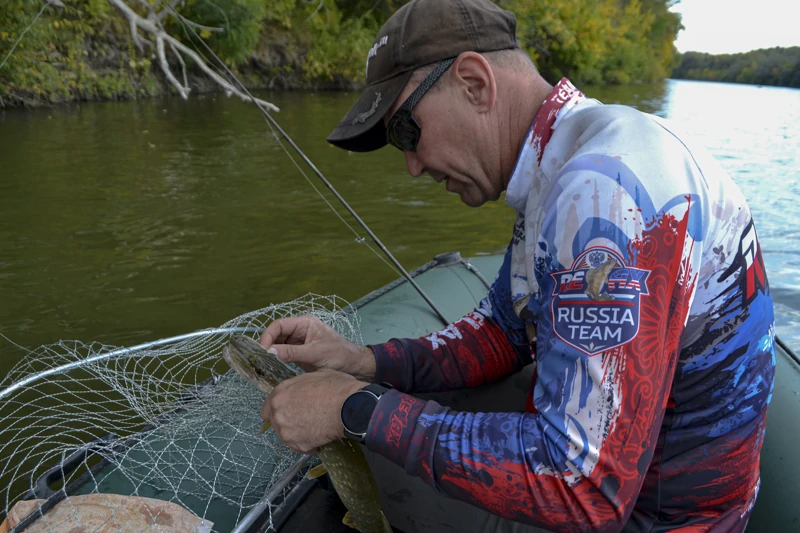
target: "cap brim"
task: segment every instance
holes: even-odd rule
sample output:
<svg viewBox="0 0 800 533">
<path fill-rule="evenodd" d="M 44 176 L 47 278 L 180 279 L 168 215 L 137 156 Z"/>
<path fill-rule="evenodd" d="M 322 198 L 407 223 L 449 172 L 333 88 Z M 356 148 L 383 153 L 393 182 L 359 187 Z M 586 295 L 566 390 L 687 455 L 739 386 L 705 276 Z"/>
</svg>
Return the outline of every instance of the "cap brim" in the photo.
<svg viewBox="0 0 800 533">
<path fill-rule="evenodd" d="M 383 120 L 413 74 L 413 69 L 389 79 L 367 86 L 361 95 L 339 124 L 328 137 L 327 141 L 336 146 L 354 152 L 367 152 L 379 149 L 386 145 L 386 132 Z"/>
</svg>

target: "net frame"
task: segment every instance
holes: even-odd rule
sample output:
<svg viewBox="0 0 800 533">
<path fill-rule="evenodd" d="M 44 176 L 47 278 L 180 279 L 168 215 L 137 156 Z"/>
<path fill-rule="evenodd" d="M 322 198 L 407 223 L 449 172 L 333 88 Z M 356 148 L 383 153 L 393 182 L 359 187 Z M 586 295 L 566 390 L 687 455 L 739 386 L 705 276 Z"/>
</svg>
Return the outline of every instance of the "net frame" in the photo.
<svg viewBox="0 0 800 533">
<path fill-rule="evenodd" d="M 261 435 L 258 409 L 266 396 L 227 367 L 220 350 L 233 334 L 245 334 L 255 338 L 273 319 L 312 314 L 353 342 L 362 343 L 359 317 L 354 307 L 339 297 L 308 294 L 298 299 L 246 313 L 214 328 L 129 347 L 68 341 L 42 346 L 28 353 L 0 383 L 0 524 L 18 500 L 38 498 L 37 511 L 16 527 L 17 532 L 37 522 L 42 531 L 59 531 L 59 524 L 47 524 L 47 511 L 55 505 L 70 505 L 75 493 L 104 494 L 128 483 L 127 495 L 153 497 L 178 504 L 205 521 L 220 514 L 217 509 L 229 508 L 232 524 L 215 523 L 213 531 L 245 531 L 267 514 L 270 528 L 272 510 L 299 480 L 309 458 L 289 450 L 271 431 Z M 158 515 L 152 517 L 152 531 L 161 531 Z"/>
</svg>

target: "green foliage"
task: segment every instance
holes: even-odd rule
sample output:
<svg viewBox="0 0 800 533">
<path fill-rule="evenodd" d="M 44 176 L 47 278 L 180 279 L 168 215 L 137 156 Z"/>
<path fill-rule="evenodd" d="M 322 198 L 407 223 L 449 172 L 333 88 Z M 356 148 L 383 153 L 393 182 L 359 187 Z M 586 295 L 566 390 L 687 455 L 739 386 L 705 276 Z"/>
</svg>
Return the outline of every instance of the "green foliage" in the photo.
<svg viewBox="0 0 800 533">
<path fill-rule="evenodd" d="M 682 28 L 679 15 L 668 11 L 671 0 L 549 0 L 545 2 L 531 2 L 527 0 L 507 0 L 499 4 L 517 14 L 519 41 L 533 58 L 542 74 L 553 83 L 564 75 L 577 83 L 608 83 L 617 84 L 652 81 L 664 78 L 670 71 L 674 58 L 675 50 L 673 44 L 678 31 Z"/>
<path fill-rule="evenodd" d="M 359 17 L 345 18 L 337 8 L 319 11 L 305 19 L 305 26 L 303 30 L 303 40 L 308 47 L 302 67 L 305 77 L 309 80 L 325 84 L 334 81 L 345 82 L 361 81 L 364 77 L 366 55 L 380 26 L 375 20 L 368 17 Z"/>
<path fill-rule="evenodd" d="M 781 47 L 751 51 L 746 53 L 713 55 L 695 52 L 688 52 L 681 55 L 679 64 L 672 73 L 674 78 L 791 87 L 800 88 L 800 47 L 782 48 Z"/>
<path fill-rule="evenodd" d="M 271 25 L 281 27 L 285 29 L 290 29 L 292 25 L 292 18 L 295 8 L 296 0 L 273 0 L 265 15 L 265 21 L 267 25 Z"/>
<path fill-rule="evenodd" d="M 82 46 L 85 37 L 93 34 L 92 21 L 80 9 L 76 9 L 75 2 L 66 2 L 66 7 L 58 11 L 48 7 L 40 19 L 31 26 L 0 72 L 0 96 L 24 102 L 57 101 L 69 99 L 77 84 L 76 80 L 83 72 L 86 53 Z M 17 0 L 6 4 L 0 12 L 0 26 L 6 30 L 0 33 L 0 55 L 6 56 L 23 31 L 31 24 L 43 4 L 39 2 Z"/>
<path fill-rule="evenodd" d="M 515 13 L 518 22 L 517 31 L 522 45 L 534 59 L 543 75 L 553 83 L 565 75 L 577 83 L 628 83 L 654 81 L 666 77 L 672 69 L 676 52 L 673 43 L 681 27 L 680 16 L 668 10 L 674 0 L 551 0 L 532 2 L 528 0 L 496 0 L 500 6 Z M 406 2 L 402 0 L 339 0 L 326 2 L 325 8 L 305 20 L 295 22 L 296 34 L 301 36 L 307 52 L 302 68 L 307 80 L 321 82 L 336 80 L 363 81 L 363 61 L 376 32 L 392 13 Z M 304 17 L 310 8 L 303 0 L 297 0 L 295 18 Z"/>
<path fill-rule="evenodd" d="M 366 55 L 380 26 L 408 0 L 188 0 L 176 7 L 185 18 L 203 26 L 224 28 L 224 32 L 197 30 L 212 49 L 249 79 L 268 85 L 272 79 L 281 78 L 284 86 L 340 88 L 363 84 Z M 674 0 L 495 0 L 517 15 L 519 40 L 548 80 L 554 82 L 566 75 L 577 83 L 634 83 L 666 78 L 677 60 L 673 42 L 681 26 L 679 16 L 668 10 Z M 131 98 L 169 91 L 158 65 L 151 62 L 150 49 L 140 52 L 133 46 L 128 23 L 107 0 L 64 0 L 65 9 L 48 7 L 0 71 L 0 106 L 25 102 L 56 102 L 74 99 Z M 0 0 L 0 61 L 25 28 L 29 25 L 45 0 Z M 164 22 L 169 33 L 189 46 L 196 46 L 180 21 L 168 16 Z M 764 75 L 762 64 L 747 65 L 736 75 L 745 80 Z M 129 5 L 146 14 L 138 0 L 129 0 Z M 144 0 L 151 5 L 159 0 Z"/>
<path fill-rule="evenodd" d="M 138 58 L 129 50 L 130 40 L 126 24 L 118 18 L 106 0 L 63 0 L 65 8 L 47 8 L 35 24 L 30 25 L 45 2 L 30 0 L 9 0 L 0 4 L 0 57 L 4 58 L 25 29 L 31 26 L 0 71 L 0 107 L 11 105 L 34 105 L 42 103 L 55 103 L 72 100 L 115 99 L 154 94 L 150 71 L 141 68 Z"/>
<path fill-rule="evenodd" d="M 260 33 L 267 11 L 267 3 L 263 0 L 188 0 L 180 10 L 181 15 L 189 20 L 205 26 L 224 29 L 220 32 L 201 30 L 200 34 L 221 57 L 232 64 L 240 64 L 247 60 L 258 42 Z M 171 34 L 179 38 L 183 33 L 183 29 L 178 21 L 173 21 L 169 28 Z M 283 2 L 277 2 L 280 8 Z"/>
<path fill-rule="evenodd" d="M 85 4 L 85 10 L 89 17 L 96 19 L 102 19 L 113 9 L 109 3 L 105 0 L 87 0 Z"/>
</svg>

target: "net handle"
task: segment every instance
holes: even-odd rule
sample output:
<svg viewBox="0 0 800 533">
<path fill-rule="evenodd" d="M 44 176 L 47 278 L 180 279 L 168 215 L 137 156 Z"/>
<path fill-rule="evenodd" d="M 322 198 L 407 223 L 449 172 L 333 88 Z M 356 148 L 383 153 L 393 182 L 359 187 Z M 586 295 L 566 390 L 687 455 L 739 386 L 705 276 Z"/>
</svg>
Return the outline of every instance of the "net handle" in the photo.
<svg viewBox="0 0 800 533">
<path fill-rule="evenodd" d="M 67 373 L 72 370 L 101 361 L 118 357 L 128 356 L 136 352 L 172 344 L 185 340 L 210 335 L 219 334 L 228 335 L 246 333 L 260 333 L 263 328 L 247 327 L 237 327 L 233 328 L 213 328 L 195 331 L 190 333 L 149 342 L 129 347 L 121 348 L 73 362 L 33 374 L 11 385 L 0 392 L 0 401 L 16 391 L 51 375 Z"/>
</svg>

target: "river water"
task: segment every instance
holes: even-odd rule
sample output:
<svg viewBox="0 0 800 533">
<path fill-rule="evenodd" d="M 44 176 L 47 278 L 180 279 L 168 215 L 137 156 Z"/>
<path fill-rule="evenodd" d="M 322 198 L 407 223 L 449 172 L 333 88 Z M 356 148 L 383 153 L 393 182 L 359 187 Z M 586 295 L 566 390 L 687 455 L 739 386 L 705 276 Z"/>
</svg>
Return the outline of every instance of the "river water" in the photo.
<svg viewBox="0 0 800 533">
<path fill-rule="evenodd" d="M 11 111 L 0 114 L 0 333 L 28 349 L 62 339 L 94 340 L 116 345 L 130 345 L 220 324 L 241 313 L 313 292 L 340 296 L 351 301 L 397 277 L 331 211 L 277 143 L 260 113 L 252 106 L 216 95 L 191 98 L 75 105 L 32 111 Z M 589 95 L 607 103 L 623 103 L 676 121 L 706 144 L 743 190 L 754 212 L 778 312 L 778 333 L 795 346 L 800 346 L 800 242 L 797 221 L 800 196 L 800 90 L 669 80 L 652 86 L 582 88 Z M 352 154 L 330 147 L 324 139 L 355 98 L 355 93 L 267 93 L 260 95 L 282 107 L 276 118 L 408 270 L 447 250 L 459 250 L 466 256 L 502 251 L 508 241 L 515 214 L 502 201 L 471 210 L 429 178 L 410 178 L 399 152 L 388 149 L 369 154 Z M 25 353 L 0 337 L 0 377 Z M 355 225 L 337 204 L 347 223 Z"/>
</svg>

